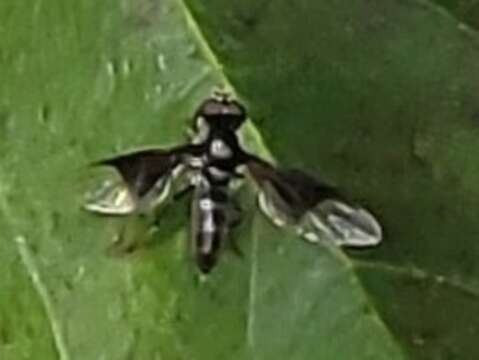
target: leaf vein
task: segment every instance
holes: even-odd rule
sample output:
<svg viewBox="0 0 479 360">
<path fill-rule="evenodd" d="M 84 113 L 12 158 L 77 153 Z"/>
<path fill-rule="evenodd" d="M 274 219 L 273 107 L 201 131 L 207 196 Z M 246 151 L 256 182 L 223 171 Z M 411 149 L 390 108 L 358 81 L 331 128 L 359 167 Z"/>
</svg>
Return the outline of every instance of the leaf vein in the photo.
<svg viewBox="0 0 479 360">
<path fill-rule="evenodd" d="M 357 268 L 371 269 L 385 272 L 404 277 L 408 277 L 419 280 L 427 281 L 431 281 L 439 285 L 448 286 L 469 295 L 479 299 L 479 289 L 460 281 L 448 277 L 444 275 L 436 274 L 431 273 L 423 269 L 414 266 L 408 267 L 403 267 L 395 265 L 387 264 L 383 262 L 359 260 L 354 260 L 354 266 Z"/>
<path fill-rule="evenodd" d="M 70 358 L 69 353 L 63 334 L 62 328 L 55 312 L 53 303 L 49 292 L 41 277 L 33 255 L 28 246 L 26 239 L 22 236 L 17 236 L 14 240 L 16 244 L 22 261 L 33 284 L 33 286 L 39 296 L 45 310 L 47 318 L 49 321 L 53 337 L 56 350 L 60 360 L 69 360 Z"/>
<path fill-rule="evenodd" d="M 60 360 L 71 360 L 61 326 L 54 309 L 50 294 L 40 275 L 34 256 L 29 248 L 25 237 L 21 236 L 17 236 L 13 239 L 16 245 L 22 262 L 32 282 L 34 289 L 38 295 L 46 313 L 46 317 L 50 325 L 55 349 Z M 15 223 L 15 218 L 12 214 L 6 200 L 6 195 L 10 188 L 7 184 L 0 184 L 0 210 L 11 228 L 16 228 Z"/>
</svg>

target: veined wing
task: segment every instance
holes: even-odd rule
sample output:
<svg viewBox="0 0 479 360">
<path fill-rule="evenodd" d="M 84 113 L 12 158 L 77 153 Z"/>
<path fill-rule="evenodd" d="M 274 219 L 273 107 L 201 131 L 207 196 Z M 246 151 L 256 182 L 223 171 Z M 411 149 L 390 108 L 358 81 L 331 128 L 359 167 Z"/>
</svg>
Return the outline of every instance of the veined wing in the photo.
<svg viewBox="0 0 479 360">
<path fill-rule="evenodd" d="M 323 241 L 330 241 L 341 246 L 363 247 L 377 245 L 382 239 L 382 229 L 378 222 L 372 214 L 362 207 L 355 205 L 344 199 L 336 190 L 302 171 L 291 169 L 280 170 L 263 160 L 251 155 L 245 166 L 260 189 L 258 200 L 260 209 L 275 225 L 282 227 L 287 226 L 291 227 L 306 240 L 314 242 Z"/>
<path fill-rule="evenodd" d="M 170 192 L 172 178 L 176 177 L 181 171 L 182 164 L 181 157 L 191 149 L 187 146 L 167 150 L 163 149 L 146 149 L 95 162 L 94 166 L 110 166 L 115 168 L 123 180 L 115 183 L 107 183 L 92 195 L 85 205 L 86 210 L 105 215 L 126 215 L 136 212 L 142 212 L 150 210 L 165 201 Z"/>
</svg>

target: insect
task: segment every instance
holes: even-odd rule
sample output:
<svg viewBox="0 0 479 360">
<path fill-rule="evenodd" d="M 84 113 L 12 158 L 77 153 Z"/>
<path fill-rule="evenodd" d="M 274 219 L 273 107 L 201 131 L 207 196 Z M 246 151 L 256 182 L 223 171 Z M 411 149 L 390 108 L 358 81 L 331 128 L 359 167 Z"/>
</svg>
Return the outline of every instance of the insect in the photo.
<svg viewBox="0 0 479 360">
<path fill-rule="evenodd" d="M 98 161 L 93 164 L 113 167 L 121 176 L 123 183 L 106 188 L 102 194 L 85 205 L 87 210 L 104 215 L 126 215 L 147 212 L 171 199 L 175 200 L 191 192 L 191 235 L 193 255 L 198 268 L 203 273 L 208 273 L 216 265 L 222 245 L 228 240 L 228 233 L 241 219 L 241 209 L 234 196 L 234 183 L 241 182 L 248 178 L 256 184 L 259 208 L 276 226 L 292 228 L 298 235 L 311 242 L 328 241 L 341 246 L 363 247 L 376 245 L 383 239 L 380 225 L 370 212 L 345 200 L 337 190 L 302 171 L 294 169 L 281 169 L 244 149 L 240 143 L 238 131 L 248 117 L 246 109 L 241 103 L 224 93 L 216 93 L 204 101 L 195 112 L 191 138 L 188 143 L 167 149 L 163 148 L 152 148 L 128 153 Z M 176 192 L 172 190 L 172 183 L 183 184 Z"/>
</svg>

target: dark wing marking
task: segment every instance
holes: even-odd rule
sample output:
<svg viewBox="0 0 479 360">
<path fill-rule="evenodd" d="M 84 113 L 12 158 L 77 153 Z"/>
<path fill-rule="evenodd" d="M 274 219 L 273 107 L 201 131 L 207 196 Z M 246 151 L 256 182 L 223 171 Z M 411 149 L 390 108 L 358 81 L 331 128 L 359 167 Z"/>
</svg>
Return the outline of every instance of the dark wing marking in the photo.
<svg viewBox="0 0 479 360">
<path fill-rule="evenodd" d="M 345 200 L 337 190 L 306 173 L 295 169 L 277 169 L 267 162 L 254 156 L 245 162 L 251 176 L 260 188 L 259 197 L 259 205 L 264 214 L 277 226 L 292 226 L 296 232 L 309 241 L 329 240 L 339 245 L 358 247 L 376 245 L 382 240 L 382 230 L 374 216 L 361 207 L 352 204 Z"/>
<path fill-rule="evenodd" d="M 249 172 L 255 181 L 260 187 L 265 196 L 275 201 L 276 205 L 281 205 L 284 211 L 288 212 L 288 216 L 298 220 L 304 215 L 304 213 L 312 208 L 320 201 L 329 198 L 341 198 L 340 194 L 332 187 L 324 184 L 311 176 L 299 170 L 293 169 L 277 169 L 267 162 L 257 157 L 252 157 L 246 163 Z"/>
<path fill-rule="evenodd" d="M 158 180 L 169 173 L 179 162 L 179 155 L 175 151 L 171 151 L 160 149 L 150 149 L 139 151 L 99 161 L 93 164 L 96 165 L 113 166 L 120 174 L 132 193 L 139 198 L 140 198 L 150 191 Z"/>
<path fill-rule="evenodd" d="M 190 146 L 183 146 L 169 150 L 161 149 L 152 149 L 142 150 L 95 162 L 93 166 L 110 166 L 115 168 L 122 177 L 123 183 L 108 183 L 94 194 L 91 199 L 85 206 L 86 210 L 109 215 L 126 215 L 138 210 L 144 210 L 149 209 L 164 201 L 169 193 L 172 175 L 181 164 L 182 155 L 191 151 Z"/>
</svg>

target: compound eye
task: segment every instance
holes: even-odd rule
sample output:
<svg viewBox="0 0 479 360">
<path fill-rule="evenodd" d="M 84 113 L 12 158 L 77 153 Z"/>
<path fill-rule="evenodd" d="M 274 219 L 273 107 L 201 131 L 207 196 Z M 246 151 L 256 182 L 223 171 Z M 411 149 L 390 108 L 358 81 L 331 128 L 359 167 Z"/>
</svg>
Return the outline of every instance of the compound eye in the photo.
<svg viewBox="0 0 479 360">
<path fill-rule="evenodd" d="M 203 117 L 210 126 L 218 126 L 236 131 L 246 119 L 246 110 L 239 102 L 222 98 L 220 100 L 212 98 L 205 101 L 198 110 L 196 116 L 199 117 Z"/>
<path fill-rule="evenodd" d="M 234 101 L 233 101 L 224 106 L 223 113 L 224 115 L 228 115 L 236 117 L 245 117 L 245 109 L 238 103 Z"/>
<path fill-rule="evenodd" d="M 246 112 L 243 106 L 236 101 L 231 101 L 227 100 L 219 101 L 215 99 L 207 99 L 201 106 L 199 110 L 199 115 L 202 115 L 206 117 L 215 116 L 233 116 L 246 117 Z"/>
<path fill-rule="evenodd" d="M 199 110 L 200 115 L 201 115 L 207 118 L 209 117 L 221 115 L 225 112 L 225 104 L 214 99 L 210 99 L 205 101 Z"/>
</svg>

